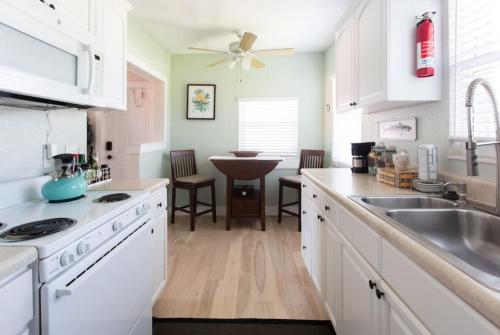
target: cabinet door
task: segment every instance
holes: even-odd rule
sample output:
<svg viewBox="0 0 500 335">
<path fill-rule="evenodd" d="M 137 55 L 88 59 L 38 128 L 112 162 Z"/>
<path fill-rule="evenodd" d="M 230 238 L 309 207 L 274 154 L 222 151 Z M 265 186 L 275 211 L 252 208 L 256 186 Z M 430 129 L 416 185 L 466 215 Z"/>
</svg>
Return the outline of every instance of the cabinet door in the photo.
<svg viewBox="0 0 500 335">
<path fill-rule="evenodd" d="M 425 327 L 388 286 L 385 282 L 382 281 L 379 286 L 384 295 L 382 298 L 383 306 L 381 324 L 382 322 L 382 335 L 429 335 L 431 334 Z"/>
<path fill-rule="evenodd" d="M 125 110 L 127 103 L 126 99 L 127 71 L 126 60 L 127 20 L 127 9 L 118 1 L 106 0 L 102 5 L 102 15 L 101 24 L 103 47 L 103 96 L 106 107 L 116 109 Z"/>
<path fill-rule="evenodd" d="M 72 20 L 79 29 L 83 32 L 92 34 L 95 33 L 94 20 L 96 14 L 95 7 L 95 0 L 52 0 L 53 5 L 56 7 L 57 12 L 59 12 L 66 17 Z"/>
<path fill-rule="evenodd" d="M 380 334 L 379 324 L 380 314 L 379 302 L 375 294 L 375 288 L 370 289 L 369 284 L 370 280 L 376 283 L 379 281 L 379 277 L 345 239 L 342 239 L 340 247 L 340 273 L 341 277 L 340 286 L 340 302 L 339 306 L 340 318 L 340 334 L 345 335 L 361 335 Z"/>
<path fill-rule="evenodd" d="M 351 17 L 337 34 L 336 41 L 336 90 L 337 94 L 336 98 L 337 104 L 338 111 L 346 110 L 350 108 L 353 101 L 355 82 L 355 68 L 354 63 L 355 59 L 354 40 L 354 21 Z"/>
<path fill-rule="evenodd" d="M 312 205 L 309 199 L 303 191 L 302 193 L 301 206 L 302 208 L 301 219 L 301 251 L 304 262 L 309 274 L 311 274 L 311 227 L 313 222 L 311 221 L 313 213 L 312 212 Z"/>
<path fill-rule="evenodd" d="M 167 245 L 166 240 L 167 236 L 166 231 L 166 213 L 163 213 L 161 216 L 157 217 L 151 231 L 152 235 L 153 263 L 153 272 L 152 276 L 153 280 L 153 299 L 155 299 L 159 294 L 162 288 L 166 278 L 166 249 Z"/>
<path fill-rule="evenodd" d="M 312 234 L 311 242 L 312 246 L 311 257 L 311 276 L 316 287 L 321 297 L 323 296 L 323 285 L 324 263 L 324 228 L 325 222 L 323 216 L 316 211 L 314 211 L 312 220 L 311 229 Z M 322 222 L 320 219 L 321 216 Z"/>
<path fill-rule="evenodd" d="M 340 243 L 340 236 L 338 231 L 331 222 L 327 220 L 325 232 L 325 249 L 324 262 L 325 266 L 324 295 L 325 304 L 334 324 L 337 325 L 338 315 L 338 309 L 337 305 L 338 299 L 339 270 L 338 263 L 338 258 Z"/>
<path fill-rule="evenodd" d="M 357 89 L 358 103 L 361 107 L 365 104 L 377 102 L 384 100 L 385 84 L 385 50 L 386 40 L 384 32 L 384 21 L 383 0 L 365 0 L 360 6 L 356 12 L 355 16 L 356 26 L 357 76 Z"/>
</svg>

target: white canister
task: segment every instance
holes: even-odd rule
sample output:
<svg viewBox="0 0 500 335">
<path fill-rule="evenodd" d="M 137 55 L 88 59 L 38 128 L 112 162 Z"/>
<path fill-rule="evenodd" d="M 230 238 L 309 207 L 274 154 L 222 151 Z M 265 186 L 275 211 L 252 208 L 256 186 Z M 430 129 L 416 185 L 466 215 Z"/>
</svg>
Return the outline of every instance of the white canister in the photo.
<svg viewBox="0 0 500 335">
<path fill-rule="evenodd" d="M 408 152 L 404 150 L 399 150 L 401 151 L 397 154 L 393 155 L 393 162 L 396 169 L 402 171 L 406 170 L 409 164 L 409 156 Z"/>
<path fill-rule="evenodd" d="M 422 180 L 438 180 L 438 171 L 437 150 L 437 146 L 432 144 L 422 144 L 418 146 L 418 153 L 417 151 L 418 159 L 418 178 Z"/>
</svg>

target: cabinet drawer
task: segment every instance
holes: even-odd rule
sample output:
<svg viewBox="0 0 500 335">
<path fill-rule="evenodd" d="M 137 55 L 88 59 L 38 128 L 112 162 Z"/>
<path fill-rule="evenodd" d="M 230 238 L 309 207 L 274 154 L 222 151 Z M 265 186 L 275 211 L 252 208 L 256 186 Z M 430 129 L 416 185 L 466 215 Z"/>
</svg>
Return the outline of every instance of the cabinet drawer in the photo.
<svg viewBox="0 0 500 335">
<path fill-rule="evenodd" d="M 381 238 L 378 234 L 365 224 L 362 222 L 349 212 L 343 208 L 339 209 L 338 222 L 340 229 L 343 234 L 351 243 L 356 249 L 368 262 L 372 267 L 378 271 L 380 270 L 380 250 Z"/>
<path fill-rule="evenodd" d="M 33 277 L 31 269 L 27 269 L 17 277 L 0 288 L 0 300 L 3 304 L 0 304 L 0 316 L 1 334 L 19 334 L 24 330 L 33 317 Z"/>
<path fill-rule="evenodd" d="M 164 213 L 166 209 L 167 204 L 167 200 L 166 189 L 162 188 L 153 193 L 151 197 L 151 202 L 152 216 L 154 217 L 158 217 Z"/>
<path fill-rule="evenodd" d="M 433 334 L 499 334 L 498 329 L 482 316 L 407 257 L 385 240 L 382 243 L 382 260 L 381 265 L 382 275 L 391 288 L 395 291 L 429 330 Z"/>
<path fill-rule="evenodd" d="M 232 199 L 232 217 L 258 217 L 260 214 L 260 202 L 258 197 L 254 198 L 238 197 Z"/>
</svg>

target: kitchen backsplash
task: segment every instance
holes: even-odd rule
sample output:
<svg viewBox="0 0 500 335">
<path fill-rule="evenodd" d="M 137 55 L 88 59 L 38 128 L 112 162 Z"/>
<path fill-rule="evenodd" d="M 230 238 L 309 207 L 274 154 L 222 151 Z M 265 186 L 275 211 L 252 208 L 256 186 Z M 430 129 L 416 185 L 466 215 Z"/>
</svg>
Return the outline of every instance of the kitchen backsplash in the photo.
<svg viewBox="0 0 500 335">
<path fill-rule="evenodd" d="M 78 147 L 81 153 L 86 151 L 86 111 L 68 109 L 48 112 L 4 107 L 0 107 L 0 182 L 31 177 L 41 176 L 44 172 L 44 153 L 43 148 L 48 136 L 48 142 L 56 144 L 59 153 L 65 152 L 66 147 Z"/>
</svg>

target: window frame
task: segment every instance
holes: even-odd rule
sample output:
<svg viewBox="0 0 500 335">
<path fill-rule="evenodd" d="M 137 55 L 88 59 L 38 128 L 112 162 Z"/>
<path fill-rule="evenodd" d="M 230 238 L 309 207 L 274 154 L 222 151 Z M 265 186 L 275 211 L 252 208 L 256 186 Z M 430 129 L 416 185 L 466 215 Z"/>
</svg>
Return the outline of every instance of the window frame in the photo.
<svg viewBox="0 0 500 335">
<path fill-rule="evenodd" d="M 295 118 L 296 151 L 294 155 L 287 155 L 279 154 L 278 156 L 282 157 L 284 160 L 278 164 L 277 169 L 287 169 L 298 168 L 299 162 L 299 124 L 300 102 L 298 97 L 286 96 L 281 96 L 277 97 L 240 97 L 236 99 L 236 103 L 238 112 L 238 149 L 242 150 L 240 146 L 240 126 L 241 128 L 240 119 L 240 102 L 251 101 L 249 102 L 262 101 L 277 101 L 292 100 L 296 102 L 297 108 Z M 263 155 L 272 155 L 274 154 L 264 152 Z"/>
</svg>

